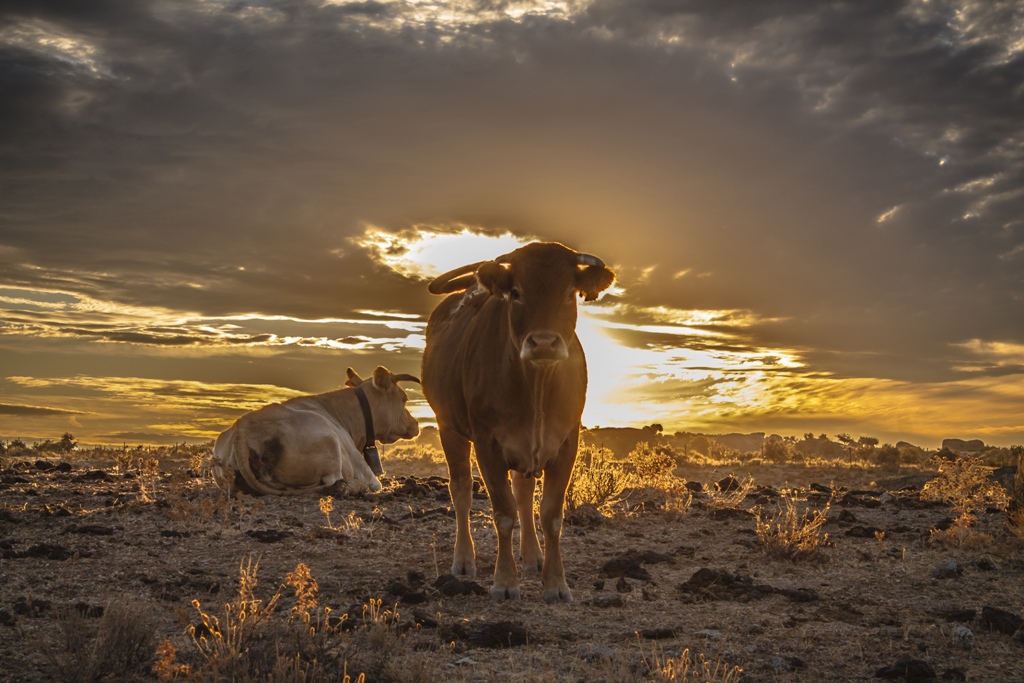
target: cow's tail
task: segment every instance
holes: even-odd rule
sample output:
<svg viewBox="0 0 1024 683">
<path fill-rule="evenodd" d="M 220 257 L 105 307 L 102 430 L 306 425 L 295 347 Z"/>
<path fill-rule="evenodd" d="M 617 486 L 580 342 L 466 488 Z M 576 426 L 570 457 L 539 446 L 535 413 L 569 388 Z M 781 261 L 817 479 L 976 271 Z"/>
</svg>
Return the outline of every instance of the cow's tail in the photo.
<svg viewBox="0 0 1024 683">
<path fill-rule="evenodd" d="M 275 486 L 273 482 L 258 476 L 253 469 L 253 459 L 259 460 L 262 454 L 257 453 L 250 447 L 243 421 L 234 424 L 234 433 L 229 444 L 224 464 L 225 470 L 222 475 L 225 481 L 218 480 L 218 484 L 230 495 L 237 491 L 254 495 L 279 494 L 287 492 L 282 487 Z"/>
</svg>

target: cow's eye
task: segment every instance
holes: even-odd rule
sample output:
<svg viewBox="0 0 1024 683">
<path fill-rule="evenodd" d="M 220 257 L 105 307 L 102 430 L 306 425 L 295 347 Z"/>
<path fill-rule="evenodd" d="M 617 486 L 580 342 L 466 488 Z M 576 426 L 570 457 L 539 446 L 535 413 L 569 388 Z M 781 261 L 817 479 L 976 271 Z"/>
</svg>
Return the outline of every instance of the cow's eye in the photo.
<svg viewBox="0 0 1024 683">
<path fill-rule="evenodd" d="M 518 287 L 514 287 L 509 291 L 509 296 L 512 301 L 520 301 L 522 298 L 522 294 Z"/>
</svg>

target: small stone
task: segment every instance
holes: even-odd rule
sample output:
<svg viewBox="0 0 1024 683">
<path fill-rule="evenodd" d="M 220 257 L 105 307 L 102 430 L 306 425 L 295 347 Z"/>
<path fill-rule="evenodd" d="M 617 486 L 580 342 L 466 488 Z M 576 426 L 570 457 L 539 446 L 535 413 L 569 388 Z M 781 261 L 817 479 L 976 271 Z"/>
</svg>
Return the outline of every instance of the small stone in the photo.
<svg viewBox="0 0 1024 683">
<path fill-rule="evenodd" d="M 604 661 L 610 661 L 616 659 L 616 651 L 609 646 L 602 644 L 587 644 L 580 649 L 580 657 L 585 661 L 591 662 Z"/>
<path fill-rule="evenodd" d="M 965 649 L 973 649 L 975 638 L 973 631 L 965 626 L 961 625 L 957 625 L 952 632 L 952 640 L 954 644 Z"/>
<path fill-rule="evenodd" d="M 698 638 L 710 640 L 716 640 L 720 639 L 722 635 L 720 631 L 713 629 L 704 629 L 693 634 L 693 635 Z"/>
<path fill-rule="evenodd" d="M 931 574 L 937 579 L 943 579 L 956 578 L 962 575 L 964 570 L 963 566 L 955 560 L 950 559 L 934 568 Z"/>
<path fill-rule="evenodd" d="M 603 593 L 594 597 L 592 601 L 593 606 L 600 608 L 622 607 L 624 603 L 620 594 L 616 593 Z"/>
</svg>

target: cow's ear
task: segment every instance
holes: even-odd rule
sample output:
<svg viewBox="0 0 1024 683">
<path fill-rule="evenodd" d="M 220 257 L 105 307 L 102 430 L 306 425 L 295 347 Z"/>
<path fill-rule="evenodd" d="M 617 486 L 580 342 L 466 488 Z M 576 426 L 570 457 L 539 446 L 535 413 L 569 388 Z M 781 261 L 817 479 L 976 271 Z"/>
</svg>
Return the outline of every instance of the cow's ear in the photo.
<svg viewBox="0 0 1024 683">
<path fill-rule="evenodd" d="M 382 391 L 387 391 L 393 384 L 392 373 L 382 366 L 378 366 L 373 373 L 373 383 L 376 388 Z"/>
<path fill-rule="evenodd" d="M 503 296 L 509 292 L 513 286 L 513 276 L 510 269 L 493 262 L 487 262 L 480 266 L 476 272 L 477 279 L 483 287 L 496 296 Z"/>
<path fill-rule="evenodd" d="M 584 268 L 577 271 L 576 276 L 576 288 L 584 297 L 585 301 L 592 301 L 596 299 L 599 294 L 610 286 L 615 278 L 614 273 L 606 267 L 602 266 L 589 265 Z"/>
<path fill-rule="evenodd" d="M 346 371 L 347 376 L 347 380 L 345 384 L 348 387 L 354 388 L 359 386 L 363 381 L 353 369 L 350 366 Z"/>
</svg>

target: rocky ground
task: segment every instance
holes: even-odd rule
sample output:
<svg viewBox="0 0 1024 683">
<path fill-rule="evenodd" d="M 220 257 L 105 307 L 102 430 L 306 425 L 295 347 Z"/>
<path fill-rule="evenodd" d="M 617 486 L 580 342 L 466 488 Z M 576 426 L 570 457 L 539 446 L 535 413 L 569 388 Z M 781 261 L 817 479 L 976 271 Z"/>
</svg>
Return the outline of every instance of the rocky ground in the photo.
<svg viewBox="0 0 1024 683">
<path fill-rule="evenodd" d="M 721 666 L 713 681 L 804 681 L 929 680 L 1021 683 L 1024 679 L 1024 543 L 1008 531 L 1002 510 L 982 510 L 966 544 L 938 543 L 930 531 L 950 525 L 950 507 L 920 499 L 920 474 L 884 482 L 877 471 L 762 468 L 750 471 L 754 483 L 731 497 L 715 489 L 727 472 L 688 472 L 693 501 L 654 489 L 635 489 L 608 509 L 583 508 L 570 516 L 563 534 L 567 573 L 576 600 L 570 605 L 545 605 L 537 576 L 524 577 L 522 602 L 493 603 L 486 593 L 496 548 L 485 494 L 479 492 L 472 513 L 480 576 L 472 582 L 448 576 L 455 525 L 443 473 L 395 469 L 382 494 L 334 498 L 328 515 L 317 496 L 227 499 L 185 460 L 131 468 L 74 459 L 6 460 L 0 476 L 0 679 L 15 681 L 90 680 L 215 680 L 229 669 L 237 680 L 337 680 L 365 673 L 365 681 L 585 681 L 686 680 L 679 667 L 700 655 Z M 775 510 L 785 494 L 796 500 L 801 514 L 823 512 L 827 543 L 798 559 L 769 554 L 757 532 L 757 515 Z M 249 622 L 223 609 L 230 601 L 238 609 L 240 576 L 258 579 L 249 601 Z M 242 654 L 213 650 L 216 633 L 230 634 L 235 623 Z M 294 572 L 301 562 L 316 582 L 315 591 Z"/>
</svg>

